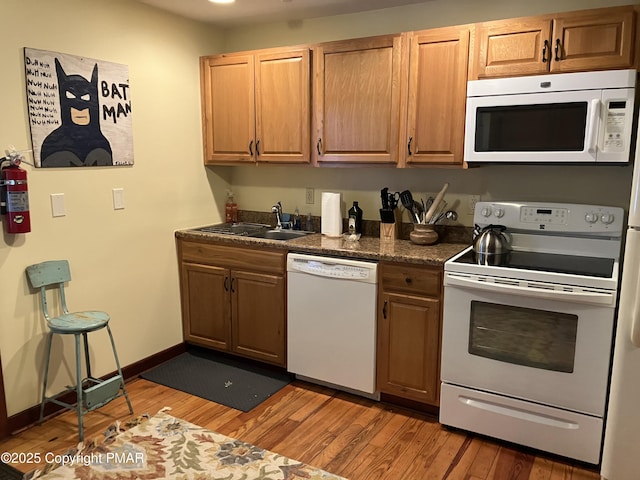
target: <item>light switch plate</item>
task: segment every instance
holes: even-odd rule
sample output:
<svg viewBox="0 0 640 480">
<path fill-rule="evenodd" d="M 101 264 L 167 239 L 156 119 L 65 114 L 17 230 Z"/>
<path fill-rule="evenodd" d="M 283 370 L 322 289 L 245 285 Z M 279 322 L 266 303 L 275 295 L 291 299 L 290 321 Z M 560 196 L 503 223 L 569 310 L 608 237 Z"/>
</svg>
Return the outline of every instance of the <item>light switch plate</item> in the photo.
<svg viewBox="0 0 640 480">
<path fill-rule="evenodd" d="M 124 197 L 124 192 L 123 188 L 115 188 L 112 190 L 113 194 L 113 206 L 114 210 L 123 209 L 125 208 Z"/>
<path fill-rule="evenodd" d="M 66 214 L 64 199 L 64 193 L 57 193 L 49 195 L 51 199 L 52 217 L 58 217 L 65 216 Z"/>
</svg>

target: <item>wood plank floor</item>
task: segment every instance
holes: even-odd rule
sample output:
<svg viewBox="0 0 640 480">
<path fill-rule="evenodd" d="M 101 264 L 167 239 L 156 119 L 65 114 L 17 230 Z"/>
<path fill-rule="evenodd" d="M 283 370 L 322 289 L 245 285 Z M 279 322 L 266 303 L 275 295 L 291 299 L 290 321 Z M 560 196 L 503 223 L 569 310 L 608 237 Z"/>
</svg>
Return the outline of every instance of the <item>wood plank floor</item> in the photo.
<svg viewBox="0 0 640 480">
<path fill-rule="evenodd" d="M 193 423 L 354 480 L 458 480 L 587 480 L 600 478 L 595 469 L 560 459 L 459 431 L 444 428 L 431 416 L 393 405 L 372 401 L 330 389 L 297 381 L 289 385 L 249 412 L 245 413 L 141 379 L 135 379 L 126 384 L 136 414 L 148 413 L 152 415 L 165 406 L 171 407 L 170 414 Z M 31 427 L 0 442 L 0 452 L 61 453 L 77 443 L 76 418 L 74 412 L 65 412 L 37 426 Z M 121 398 L 85 416 L 85 438 L 98 436 L 114 421 L 129 418 L 125 401 Z M 27 473 L 39 465 L 13 463 L 15 467 Z"/>
</svg>

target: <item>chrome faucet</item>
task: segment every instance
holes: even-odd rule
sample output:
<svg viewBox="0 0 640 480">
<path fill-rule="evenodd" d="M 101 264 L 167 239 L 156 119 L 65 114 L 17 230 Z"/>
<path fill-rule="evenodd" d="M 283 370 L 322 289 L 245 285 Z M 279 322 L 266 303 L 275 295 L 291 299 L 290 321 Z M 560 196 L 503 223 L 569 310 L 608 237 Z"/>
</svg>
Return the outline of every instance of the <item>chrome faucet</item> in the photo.
<svg viewBox="0 0 640 480">
<path fill-rule="evenodd" d="M 276 217 L 277 223 L 275 227 L 278 230 L 282 229 L 281 217 L 282 213 L 282 206 L 280 201 L 277 202 L 277 203 L 272 206 L 272 212 L 275 213 Z"/>
</svg>

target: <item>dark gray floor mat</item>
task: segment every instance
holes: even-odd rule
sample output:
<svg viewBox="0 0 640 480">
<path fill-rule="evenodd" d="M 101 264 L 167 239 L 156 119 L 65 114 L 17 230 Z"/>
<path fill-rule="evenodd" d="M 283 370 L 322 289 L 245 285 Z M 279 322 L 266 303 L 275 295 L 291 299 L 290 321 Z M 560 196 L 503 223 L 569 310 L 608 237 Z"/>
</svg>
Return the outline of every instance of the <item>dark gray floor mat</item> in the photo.
<svg viewBox="0 0 640 480">
<path fill-rule="evenodd" d="M 292 378 L 285 372 L 272 371 L 221 356 L 213 352 L 196 350 L 191 350 L 176 357 L 141 375 L 142 378 L 222 404 L 226 406 L 246 412 L 252 409 L 289 383 Z"/>
</svg>

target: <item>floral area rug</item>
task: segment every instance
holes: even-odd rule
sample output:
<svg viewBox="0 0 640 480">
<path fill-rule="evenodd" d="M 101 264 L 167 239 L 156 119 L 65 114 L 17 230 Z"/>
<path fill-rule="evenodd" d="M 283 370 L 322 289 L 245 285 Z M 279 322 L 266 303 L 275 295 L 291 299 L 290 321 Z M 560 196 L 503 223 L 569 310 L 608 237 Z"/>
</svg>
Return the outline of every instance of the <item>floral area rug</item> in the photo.
<svg viewBox="0 0 640 480">
<path fill-rule="evenodd" d="M 49 464 L 41 471 L 32 472 L 27 478 L 51 480 L 55 479 L 128 480 L 140 479 L 221 480 L 342 480 L 346 479 L 241 441 L 220 434 L 168 415 L 163 409 L 153 417 L 146 415 L 137 417 L 123 425 L 114 424 L 105 434 L 105 439 L 78 446 L 63 455 L 56 456 L 56 462 Z"/>
</svg>

